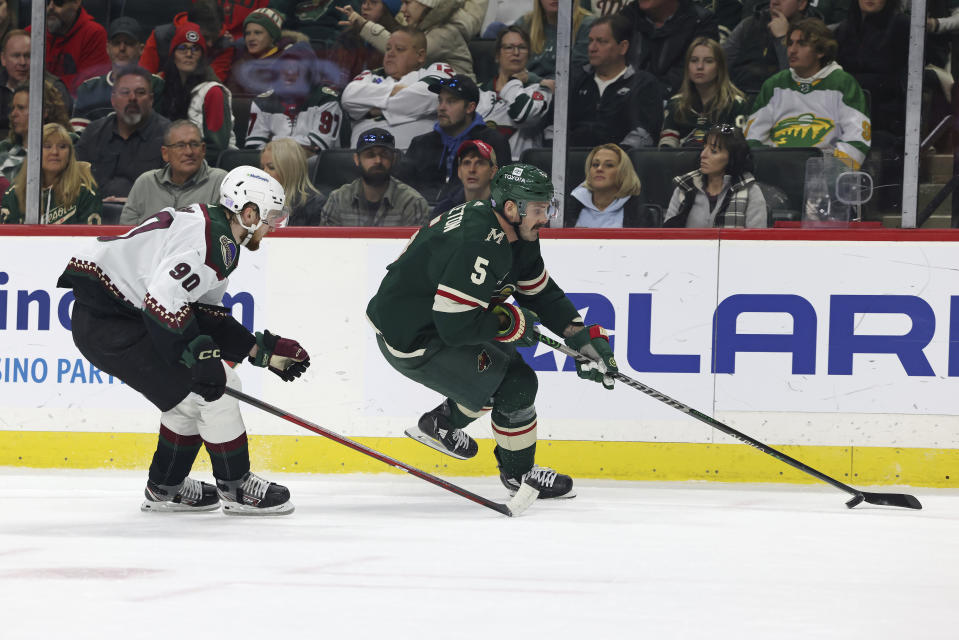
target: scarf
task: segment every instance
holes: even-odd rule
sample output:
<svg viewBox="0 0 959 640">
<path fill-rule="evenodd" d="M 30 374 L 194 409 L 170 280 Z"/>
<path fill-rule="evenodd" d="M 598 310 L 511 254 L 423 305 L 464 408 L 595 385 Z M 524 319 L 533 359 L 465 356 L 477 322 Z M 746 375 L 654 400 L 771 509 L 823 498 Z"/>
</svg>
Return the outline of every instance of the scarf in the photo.
<svg viewBox="0 0 959 640">
<path fill-rule="evenodd" d="M 737 180 L 731 181 L 717 210 L 714 222 L 714 227 L 733 228 L 745 228 L 745 214 L 748 201 L 748 188 L 756 180 L 751 173 L 746 172 Z M 699 170 L 695 170 L 674 178 L 674 183 L 684 194 L 683 202 L 676 217 L 682 220 L 680 226 L 685 226 L 688 215 L 692 208 L 698 190 L 705 191 L 703 183 L 703 177 Z"/>
</svg>

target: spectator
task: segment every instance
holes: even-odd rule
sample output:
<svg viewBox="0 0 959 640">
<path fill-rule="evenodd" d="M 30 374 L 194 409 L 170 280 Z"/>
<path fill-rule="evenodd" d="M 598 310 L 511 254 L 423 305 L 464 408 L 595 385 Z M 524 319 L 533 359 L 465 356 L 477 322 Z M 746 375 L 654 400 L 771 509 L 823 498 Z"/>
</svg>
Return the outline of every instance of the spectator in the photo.
<svg viewBox="0 0 959 640">
<path fill-rule="evenodd" d="M 489 0 L 487 11 L 480 30 L 482 37 L 487 39 L 496 38 L 504 28 L 515 23 L 526 14 L 532 12 L 534 0 Z"/>
<path fill-rule="evenodd" d="M 207 64 L 207 44 L 197 24 L 181 21 L 170 44 L 170 55 L 163 70 L 164 90 L 157 104 L 157 110 L 172 120 L 189 119 L 200 128 L 206 148 L 207 159 L 214 163 L 220 152 L 228 148 L 236 148 L 236 140 L 233 128 L 232 97 L 228 89 L 218 81 L 216 76 Z"/>
<path fill-rule="evenodd" d="M 725 124 L 710 128 L 700 158 L 700 165 L 698 169 L 674 178 L 675 187 L 665 218 L 664 226 L 694 228 L 709 227 L 742 228 L 763 228 L 767 226 L 767 211 L 764 197 L 752 174 L 753 162 L 749 147 L 739 129 L 733 125 Z"/>
<path fill-rule="evenodd" d="M 167 67 L 167 62 L 172 50 L 171 43 L 181 25 L 187 22 L 199 25 L 200 32 L 207 44 L 207 59 L 218 80 L 224 82 L 228 79 L 235 53 L 232 38 L 225 29 L 223 8 L 214 0 L 194 0 L 194 4 L 188 11 L 179 13 L 174 16 L 173 22 L 156 27 L 147 39 L 140 60 L 140 66 L 153 73 L 157 73 Z"/>
<path fill-rule="evenodd" d="M 556 35 L 559 0 L 534 0 L 532 11 L 521 18 L 515 24 L 530 33 L 531 45 L 531 55 L 528 67 L 529 71 L 543 78 L 554 78 L 556 71 Z M 574 10 L 572 31 L 573 37 L 570 69 L 578 69 L 588 63 L 588 52 L 589 30 L 594 18 L 587 10 L 577 5 Z"/>
<path fill-rule="evenodd" d="M 585 181 L 571 192 L 564 218 L 564 226 L 587 228 L 656 227 L 658 222 L 648 213 L 641 196 L 641 183 L 625 151 L 613 142 L 592 148 L 585 161 Z"/>
<path fill-rule="evenodd" d="M 314 2 L 310 0 L 270 0 L 268 6 L 285 17 L 286 28 L 305 34 L 308 38 L 311 45 L 321 58 L 325 57 L 327 51 L 334 47 L 340 31 L 341 12 L 337 9 L 348 7 L 352 10 L 359 9 L 362 0 L 330 0 L 326 2 Z"/>
<path fill-rule="evenodd" d="M 845 18 L 850 4 L 850 0 L 818 0 L 814 5 L 814 12 L 807 17 L 817 17 L 823 20 L 825 24 L 830 25 L 832 28 Z M 764 7 L 767 3 L 766 0 L 744 0 L 741 4 L 741 18 L 745 19 L 751 16 L 757 15 Z"/>
<path fill-rule="evenodd" d="M 753 104 L 753 111 L 746 125 L 746 137 L 751 146 L 798 147 L 815 147 L 829 151 L 856 170 L 860 167 L 870 147 L 871 127 L 863 92 L 853 76 L 846 72 L 834 61 L 837 50 L 837 44 L 828 28 L 819 19 L 807 18 L 790 27 L 788 46 L 790 68 L 772 76 L 763 85 Z"/>
<path fill-rule="evenodd" d="M 627 64 L 627 54 L 629 47 L 629 23 L 620 14 L 602 17 L 593 22 L 589 30 L 588 65 L 582 69 L 574 69 L 569 106 L 569 144 L 576 146 L 594 146 L 607 143 L 617 143 L 631 147 L 654 146 L 662 125 L 662 88 L 654 76 Z"/>
<path fill-rule="evenodd" d="M 111 96 L 115 75 L 120 68 L 137 64 L 143 49 L 141 27 L 135 19 L 130 17 L 121 17 L 112 21 L 109 28 L 106 49 L 111 62 L 111 70 L 103 75 L 88 79 L 79 86 L 71 120 L 74 130 L 80 133 L 93 120 L 106 116 L 112 111 Z M 163 79 L 155 74 L 150 81 L 155 96 L 163 93 Z"/>
<path fill-rule="evenodd" d="M 289 47 L 280 54 L 275 64 L 276 78 L 271 89 L 257 97 L 252 103 L 248 131 L 245 143 L 246 148 L 261 149 L 272 139 L 279 137 L 291 137 L 311 155 L 325 149 L 340 147 L 339 137 L 343 116 L 337 92 L 316 82 L 317 58 L 308 43 L 300 42 Z"/>
<path fill-rule="evenodd" d="M 671 98 L 667 105 L 665 119 L 659 142 L 659 147 L 703 147 L 706 132 L 715 124 L 730 123 L 742 129 L 749 111 L 745 96 L 729 80 L 724 53 L 717 41 L 698 36 L 692 43 L 686 57 L 685 72 L 679 93 Z"/>
<path fill-rule="evenodd" d="M 245 30 L 247 16 L 252 12 L 267 7 L 269 0 L 217 0 L 223 14 L 223 26 L 226 33 L 228 33 L 230 38 L 235 41 L 243 38 Z"/>
<path fill-rule="evenodd" d="M 473 76 L 472 58 L 466 42 L 478 32 L 486 7 L 485 0 L 468 0 L 464 2 L 445 0 L 403 0 L 400 11 L 407 27 L 418 29 L 427 36 L 424 48 L 427 52 L 426 64 L 442 62 L 450 65 L 455 73 Z M 342 12 L 350 22 L 357 22 L 359 36 L 377 49 L 385 52 L 391 31 L 381 25 L 357 18 L 350 9 L 344 8 Z"/>
<path fill-rule="evenodd" d="M 290 215 L 281 226 L 317 226 L 321 224 L 321 213 L 327 197 L 316 189 L 309 179 L 307 157 L 302 147 L 290 138 L 279 138 L 267 143 L 260 156 L 261 167 L 282 185 L 287 198 L 286 204 L 290 211 Z"/>
<path fill-rule="evenodd" d="M 163 163 L 161 152 L 164 131 L 169 124 L 169 120 L 153 111 L 152 74 L 141 67 L 128 67 L 117 72 L 111 99 L 114 112 L 89 124 L 84 131 L 77 146 L 77 154 L 79 158 L 92 164 L 92 171 L 105 201 L 124 201 L 137 177 L 144 172 L 161 167 Z"/>
<path fill-rule="evenodd" d="M 170 207 L 177 209 L 199 202 L 216 202 L 219 196 L 220 185 L 226 173 L 223 169 L 210 167 L 204 158 L 205 146 L 200 128 L 191 120 L 181 119 L 173 122 L 166 128 L 161 149 L 161 156 L 165 164 L 160 168 L 147 171 L 137 178 L 123 207 L 119 223 L 125 225 L 138 225 L 161 210 Z"/>
<path fill-rule="evenodd" d="M 344 109 L 351 119 L 353 147 L 364 132 L 373 127 L 388 129 L 394 137 L 398 148 L 405 150 L 415 136 L 430 131 L 437 105 L 436 97 L 429 91 L 430 83 L 452 77 L 452 70 L 447 63 L 435 63 L 423 68 L 426 57 L 426 37 L 421 31 L 407 27 L 400 27 L 389 36 L 382 70 L 363 72 L 345 87 L 341 101 Z"/>
<path fill-rule="evenodd" d="M 338 85 L 339 90 L 345 87 L 349 80 L 368 70 L 380 68 L 383 64 L 383 53 L 371 44 L 362 39 L 359 34 L 365 24 L 377 25 L 392 34 L 400 25 L 397 21 L 396 16 L 401 5 L 401 0 L 363 0 L 359 13 L 348 7 L 339 8 L 345 18 L 340 23 L 344 28 L 327 58 L 344 71 L 344 81 Z"/>
<path fill-rule="evenodd" d="M 275 58 L 285 49 L 295 42 L 293 35 L 284 35 L 282 30 L 283 22 L 282 16 L 272 9 L 264 8 L 249 13 L 244 22 L 244 38 L 237 47 L 238 52 L 235 57 L 227 85 L 233 93 L 256 96 L 268 90 L 271 84 Z"/>
<path fill-rule="evenodd" d="M 791 24 L 805 17 L 820 17 L 819 11 L 808 5 L 807 0 L 771 0 L 767 6 L 757 6 L 757 13 L 742 20 L 722 45 L 726 55 L 733 84 L 751 94 L 757 93 L 765 80 L 774 74 L 789 67 L 786 49 L 786 36 Z"/>
<path fill-rule="evenodd" d="M 38 221 L 42 224 L 102 224 L 102 201 L 96 190 L 96 183 L 92 176 L 89 163 L 78 161 L 75 156 L 71 132 L 63 124 L 50 122 L 43 126 L 42 135 L 40 216 Z M 21 223 L 25 221 L 27 181 L 26 162 L 14 181 L 14 185 L 5 192 L 0 203 L 0 222 L 11 223 Z"/>
<path fill-rule="evenodd" d="M 434 208 L 432 214 L 439 215 L 462 203 L 477 200 L 490 200 L 490 185 L 493 177 L 498 169 L 498 164 L 495 152 L 491 146 L 481 140 L 466 140 L 460 146 L 456 154 L 457 172 L 459 180 L 446 195 L 441 195 L 440 200 Z"/>
<path fill-rule="evenodd" d="M 476 109 L 480 99 L 478 87 L 469 77 L 457 75 L 429 86 L 431 91 L 439 94 L 437 110 L 437 121 L 432 132 L 423 134 L 413 139 L 404 160 L 402 176 L 416 188 L 454 186 L 460 180 L 454 171 L 456 153 L 464 140 L 482 140 L 494 149 L 497 158 L 511 158 L 509 143 L 503 135 L 487 125 Z"/>
<path fill-rule="evenodd" d="M 47 4 L 46 23 L 45 60 L 46 70 L 63 81 L 71 95 L 75 97 L 78 86 L 86 79 L 106 72 L 111 66 L 106 50 L 106 31 L 81 5 L 81 0 L 50 0 Z"/>
<path fill-rule="evenodd" d="M 487 123 L 509 140 L 513 160 L 517 162 L 524 149 L 543 146 L 543 119 L 548 113 L 552 100 L 555 83 L 554 79 L 542 79 L 526 70 L 530 49 L 530 36 L 520 27 L 513 25 L 500 30 L 496 38 L 495 55 L 498 71 L 495 78 L 479 86 L 485 93 L 490 91 L 489 108 L 481 113 Z M 481 104 L 485 102 L 481 94 Z"/>
<path fill-rule="evenodd" d="M 323 226 L 421 226 L 429 220 L 429 205 L 417 191 L 390 175 L 395 157 L 395 141 L 393 135 L 385 129 L 374 128 L 368 130 L 361 136 L 354 154 L 354 162 L 361 173 L 361 177 L 333 191 L 323 208 L 322 221 Z"/>
<path fill-rule="evenodd" d="M 26 146 L 29 127 L 29 84 L 22 84 L 15 89 L 11 101 L 10 122 L 11 128 L 7 139 L 0 143 L 0 187 L 4 191 L 9 187 L 18 173 L 26 155 Z M 62 124 L 69 132 L 69 118 L 59 92 L 50 82 L 44 82 L 42 124 L 53 123 Z"/>
<path fill-rule="evenodd" d="M 7 0 L 0 0 L 0 41 L 2 41 L 10 31 L 16 29 L 18 24 L 17 14 L 17 3 L 10 5 Z"/>
<path fill-rule="evenodd" d="M 696 37 L 703 36 L 719 41 L 718 23 L 714 14 L 691 0 L 637 0 L 624 8 L 620 13 L 630 21 L 633 34 L 631 45 L 631 62 L 634 68 L 644 70 L 656 76 L 666 89 L 662 99 L 667 99 L 678 91 L 684 74 L 683 61 L 691 43 Z"/>
<path fill-rule="evenodd" d="M 7 32 L 0 42 L 0 96 L 0 129 L 10 129 L 9 117 L 10 105 L 13 92 L 20 84 L 29 84 L 30 58 L 30 36 L 27 31 L 16 29 Z M 44 72 L 45 81 L 51 84 L 60 92 L 62 100 L 69 112 L 72 99 L 66 87 L 60 79 L 48 72 Z"/>
</svg>

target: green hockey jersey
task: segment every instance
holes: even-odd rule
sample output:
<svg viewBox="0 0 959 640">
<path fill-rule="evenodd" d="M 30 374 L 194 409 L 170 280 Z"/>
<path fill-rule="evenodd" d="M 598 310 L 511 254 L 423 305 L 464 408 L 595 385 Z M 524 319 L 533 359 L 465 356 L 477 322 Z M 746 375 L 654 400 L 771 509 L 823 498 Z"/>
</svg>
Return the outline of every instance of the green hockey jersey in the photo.
<svg viewBox="0 0 959 640">
<path fill-rule="evenodd" d="M 421 355 L 424 345 L 437 335 L 447 344 L 453 346 L 486 342 L 495 339 L 499 329 L 498 317 L 492 311 L 496 304 L 514 296 L 519 304 L 536 312 L 545 326 L 558 334 L 573 320 L 581 321 L 578 312 L 546 270 L 538 242 L 517 241 L 510 243 L 488 201 L 476 200 L 458 206 L 435 218 L 415 233 L 402 254 L 387 267 L 388 272 L 367 308 L 367 316 L 393 352 L 400 357 Z"/>
<path fill-rule="evenodd" d="M 753 113 L 746 122 L 745 136 L 751 146 L 814 147 L 833 151 L 835 155 L 857 169 L 861 166 L 869 150 L 871 141 L 871 126 L 864 93 L 854 77 L 833 61 L 810 78 L 800 78 L 790 68 L 775 74 L 765 81 L 753 104 Z"/>
</svg>

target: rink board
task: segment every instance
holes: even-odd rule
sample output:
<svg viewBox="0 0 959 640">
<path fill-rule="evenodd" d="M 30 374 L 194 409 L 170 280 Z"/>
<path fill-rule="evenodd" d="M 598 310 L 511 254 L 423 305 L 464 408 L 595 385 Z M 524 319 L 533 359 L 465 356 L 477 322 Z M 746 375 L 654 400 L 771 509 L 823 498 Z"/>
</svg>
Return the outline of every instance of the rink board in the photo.
<svg viewBox="0 0 959 640">
<path fill-rule="evenodd" d="M 548 269 L 586 317 L 611 329 L 621 371 L 768 444 L 775 445 L 838 478 L 857 482 L 957 486 L 959 339 L 959 295 L 954 232 L 890 231 L 824 232 L 814 235 L 775 231 L 710 231 L 553 234 L 542 243 Z M 227 292 L 236 317 L 248 326 L 298 338 L 311 353 L 314 364 L 305 378 L 291 385 L 247 364 L 238 368 L 246 392 L 425 469 L 447 474 L 488 474 L 494 466 L 488 453 L 466 464 L 445 459 L 401 436 L 411 421 L 440 398 L 401 377 L 382 361 L 363 312 L 388 263 L 404 248 L 408 230 L 309 230 L 276 234 L 256 255 L 244 253 Z M 84 363 L 68 334 L 70 294 L 55 288 L 55 279 L 73 250 L 91 238 L 0 234 L 0 465 L 143 468 L 155 445 L 158 416 L 137 394 Z M 801 474 L 628 387 L 610 393 L 576 378 L 567 359 L 542 346 L 524 354 L 539 375 L 539 460 L 586 477 L 804 482 Z M 311 472 L 376 471 L 381 464 L 249 407 L 244 414 L 262 468 Z M 471 428 L 474 437 L 489 438 L 488 422 Z"/>
</svg>

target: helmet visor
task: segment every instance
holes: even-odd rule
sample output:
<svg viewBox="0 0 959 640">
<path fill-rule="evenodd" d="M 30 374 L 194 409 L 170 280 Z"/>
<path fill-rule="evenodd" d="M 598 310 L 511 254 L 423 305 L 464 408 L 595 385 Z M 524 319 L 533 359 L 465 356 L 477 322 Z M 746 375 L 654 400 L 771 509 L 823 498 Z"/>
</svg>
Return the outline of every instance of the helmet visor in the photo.
<svg viewBox="0 0 959 640">
<path fill-rule="evenodd" d="M 555 218 L 558 212 L 558 200 L 554 198 L 549 201 L 530 201 L 526 203 L 525 214 L 535 217 L 544 216 L 548 220 Z"/>
<path fill-rule="evenodd" d="M 285 206 L 279 209 L 272 209 L 261 215 L 262 222 L 273 229 L 283 226 L 285 222 L 289 217 L 291 213 L 289 207 Z"/>
</svg>

